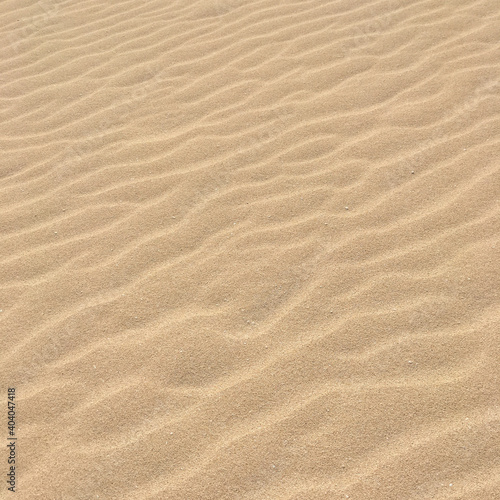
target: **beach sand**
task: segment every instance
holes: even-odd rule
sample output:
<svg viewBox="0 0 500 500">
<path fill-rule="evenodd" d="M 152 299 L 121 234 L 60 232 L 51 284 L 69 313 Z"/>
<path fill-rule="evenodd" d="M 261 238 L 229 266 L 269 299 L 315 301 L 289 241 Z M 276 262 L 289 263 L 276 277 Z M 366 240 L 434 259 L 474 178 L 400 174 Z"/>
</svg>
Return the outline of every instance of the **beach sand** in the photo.
<svg viewBox="0 0 500 500">
<path fill-rule="evenodd" d="M 2 438 L 0 498 L 53 500 L 500 500 L 500 3 L 496 0 L 349 1 L 345 0 L 107 0 L 4 0 L 0 6 L 0 144 L 0 310 Z M 7 490 L 13 481 L 17 497 Z"/>
</svg>

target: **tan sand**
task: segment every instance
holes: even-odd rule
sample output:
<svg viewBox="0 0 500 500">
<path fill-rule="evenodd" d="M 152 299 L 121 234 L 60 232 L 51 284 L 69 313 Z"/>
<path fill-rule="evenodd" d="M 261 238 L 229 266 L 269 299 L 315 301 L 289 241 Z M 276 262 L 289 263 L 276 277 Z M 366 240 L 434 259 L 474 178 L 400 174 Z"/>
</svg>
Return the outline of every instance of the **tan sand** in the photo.
<svg viewBox="0 0 500 500">
<path fill-rule="evenodd" d="M 55 500 L 380 500 L 500 500 L 500 4 L 498 0 L 147 0 L 3 0 L 0 5 L 2 52 L 0 62 L 0 231 L 1 423 L 0 498 Z M 8 388 L 15 388 L 15 445 L 8 447 Z M 16 462 L 12 480 L 8 460 L 13 449 Z M 17 497 L 8 492 L 9 480 L 14 481 Z"/>
</svg>

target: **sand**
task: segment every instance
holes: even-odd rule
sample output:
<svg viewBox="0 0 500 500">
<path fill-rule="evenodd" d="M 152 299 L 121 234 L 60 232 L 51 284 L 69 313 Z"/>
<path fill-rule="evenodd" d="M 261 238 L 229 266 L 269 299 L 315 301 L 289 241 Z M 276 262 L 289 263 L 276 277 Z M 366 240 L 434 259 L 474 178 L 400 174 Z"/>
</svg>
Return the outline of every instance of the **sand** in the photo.
<svg viewBox="0 0 500 500">
<path fill-rule="evenodd" d="M 500 499 L 500 3 L 496 0 L 177 0 L 41 0 L 3 0 L 0 5 L 0 144 L 0 311 L 2 439 L 0 498 L 51 500 L 491 500 Z"/>
</svg>

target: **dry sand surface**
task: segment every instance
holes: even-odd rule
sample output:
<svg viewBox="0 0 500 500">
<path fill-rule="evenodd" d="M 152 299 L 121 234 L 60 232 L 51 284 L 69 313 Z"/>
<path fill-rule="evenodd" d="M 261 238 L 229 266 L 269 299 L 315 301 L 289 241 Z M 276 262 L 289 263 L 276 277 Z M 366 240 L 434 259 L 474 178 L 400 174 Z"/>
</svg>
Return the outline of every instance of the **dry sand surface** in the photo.
<svg viewBox="0 0 500 500">
<path fill-rule="evenodd" d="M 500 500 L 500 2 L 496 0 L 2 0 L 0 4 L 0 140 L 2 152 L 0 175 L 1 477 L 0 498 L 59 500 Z M 16 460 L 11 476 L 8 457 Z"/>
</svg>

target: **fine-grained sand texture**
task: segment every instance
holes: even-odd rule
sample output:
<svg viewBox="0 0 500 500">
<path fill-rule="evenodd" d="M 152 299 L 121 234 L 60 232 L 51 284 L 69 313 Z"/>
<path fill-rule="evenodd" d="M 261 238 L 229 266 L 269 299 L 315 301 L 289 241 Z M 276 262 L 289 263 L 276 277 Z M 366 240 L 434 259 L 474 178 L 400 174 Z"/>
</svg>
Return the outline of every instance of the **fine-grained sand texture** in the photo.
<svg viewBox="0 0 500 500">
<path fill-rule="evenodd" d="M 496 0 L 3 0 L 0 4 L 0 147 L 0 315 L 1 499 L 91 500 L 500 500 L 500 1 Z M 8 491 L 7 388 L 15 388 L 16 496 Z"/>
</svg>

